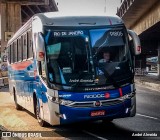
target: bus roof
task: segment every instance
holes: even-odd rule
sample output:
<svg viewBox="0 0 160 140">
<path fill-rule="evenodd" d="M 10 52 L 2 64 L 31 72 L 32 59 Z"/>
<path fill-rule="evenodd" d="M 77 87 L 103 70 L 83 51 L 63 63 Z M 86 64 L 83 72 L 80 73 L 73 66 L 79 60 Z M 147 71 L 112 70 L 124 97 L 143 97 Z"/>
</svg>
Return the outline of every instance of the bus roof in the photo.
<svg viewBox="0 0 160 140">
<path fill-rule="evenodd" d="M 47 25 L 60 26 L 98 26 L 109 25 L 113 25 L 122 24 L 123 23 L 122 19 L 117 16 L 106 16 L 104 13 L 103 15 L 101 14 L 94 15 L 90 14 L 80 15 L 71 14 L 67 14 L 59 12 L 48 12 L 46 13 L 40 13 L 35 15 L 36 18 L 36 16 L 39 17 L 41 20 L 43 25 Z"/>
<path fill-rule="evenodd" d="M 51 26 L 72 26 L 70 27 L 77 26 L 75 27 L 80 26 L 78 27 L 85 26 L 99 26 L 114 25 L 123 24 L 123 23 L 122 19 L 117 16 L 106 16 L 104 13 L 103 15 L 101 14 L 94 15 L 90 14 L 86 15 L 87 14 L 83 15 L 66 14 L 59 12 L 49 12 L 45 13 L 39 13 L 35 15 L 18 30 L 14 35 L 8 42 L 9 45 L 10 43 L 27 29 L 31 27 L 32 21 L 37 18 L 39 18 L 41 22 L 42 25 Z"/>
</svg>

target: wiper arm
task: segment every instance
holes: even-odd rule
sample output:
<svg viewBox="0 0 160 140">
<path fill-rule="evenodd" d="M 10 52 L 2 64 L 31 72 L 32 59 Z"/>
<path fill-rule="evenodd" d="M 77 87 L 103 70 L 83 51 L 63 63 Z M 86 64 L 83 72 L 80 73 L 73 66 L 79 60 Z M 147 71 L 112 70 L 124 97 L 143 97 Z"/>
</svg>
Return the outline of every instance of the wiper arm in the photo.
<svg viewBox="0 0 160 140">
<path fill-rule="evenodd" d="M 112 82 L 114 87 L 117 88 L 119 88 L 119 86 L 117 82 L 113 79 L 107 71 L 103 68 L 102 71 L 104 72 L 104 76 L 111 82 Z"/>
</svg>

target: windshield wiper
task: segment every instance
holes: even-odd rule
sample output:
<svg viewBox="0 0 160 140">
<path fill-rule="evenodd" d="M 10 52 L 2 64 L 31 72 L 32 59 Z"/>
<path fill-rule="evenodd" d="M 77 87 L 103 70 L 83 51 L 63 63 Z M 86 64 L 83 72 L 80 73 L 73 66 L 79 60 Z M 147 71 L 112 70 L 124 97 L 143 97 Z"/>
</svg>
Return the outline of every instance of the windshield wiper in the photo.
<svg viewBox="0 0 160 140">
<path fill-rule="evenodd" d="M 112 83 L 114 84 L 112 85 L 116 88 L 120 88 L 119 87 L 118 83 L 114 80 L 108 72 L 103 68 L 104 69 L 100 69 L 104 72 L 104 76 Z"/>
</svg>

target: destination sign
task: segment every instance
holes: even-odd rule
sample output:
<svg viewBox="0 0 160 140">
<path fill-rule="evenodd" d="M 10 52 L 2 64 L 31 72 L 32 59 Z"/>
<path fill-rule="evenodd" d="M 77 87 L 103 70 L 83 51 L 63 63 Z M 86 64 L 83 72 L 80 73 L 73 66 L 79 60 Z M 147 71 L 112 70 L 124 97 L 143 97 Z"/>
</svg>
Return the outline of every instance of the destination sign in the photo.
<svg viewBox="0 0 160 140">
<path fill-rule="evenodd" d="M 55 31 L 54 34 L 55 37 L 70 36 L 79 36 L 84 35 L 84 32 L 79 30 L 75 31 Z"/>
</svg>

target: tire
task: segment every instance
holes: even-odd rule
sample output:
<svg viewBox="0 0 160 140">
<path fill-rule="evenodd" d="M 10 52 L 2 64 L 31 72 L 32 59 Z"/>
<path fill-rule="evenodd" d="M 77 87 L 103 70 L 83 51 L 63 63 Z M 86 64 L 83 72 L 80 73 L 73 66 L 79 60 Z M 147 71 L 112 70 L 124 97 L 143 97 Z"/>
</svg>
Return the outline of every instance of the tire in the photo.
<svg viewBox="0 0 160 140">
<path fill-rule="evenodd" d="M 14 98 L 15 106 L 16 110 L 22 110 L 22 106 L 20 106 L 17 102 L 17 97 L 14 89 Z"/>
<path fill-rule="evenodd" d="M 39 113 L 40 115 L 40 108 L 37 98 L 36 100 L 36 117 L 40 126 L 43 127 L 47 126 L 47 122 L 46 122 L 40 118 Z"/>
<path fill-rule="evenodd" d="M 114 120 L 112 119 L 106 119 L 102 120 L 102 123 L 110 123 Z"/>
</svg>

